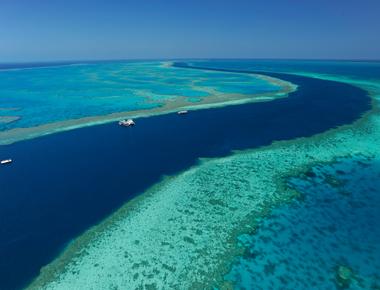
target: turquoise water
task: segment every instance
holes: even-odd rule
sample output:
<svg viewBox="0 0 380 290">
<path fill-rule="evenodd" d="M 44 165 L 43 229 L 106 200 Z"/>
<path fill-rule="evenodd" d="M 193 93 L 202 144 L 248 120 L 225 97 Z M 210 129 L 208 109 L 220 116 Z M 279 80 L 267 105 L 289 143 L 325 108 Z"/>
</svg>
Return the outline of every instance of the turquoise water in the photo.
<svg viewBox="0 0 380 290">
<path fill-rule="evenodd" d="M 320 190 L 327 187 L 325 195 L 330 196 L 336 193 L 324 183 L 328 178 L 324 178 L 320 185 L 312 183 L 309 190 L 315 190 L 316 199 L 311 199 L 310 205 L 304 201 L 299 212 L 293 212 L 291 208 L 286 208 L 281 216 L 281 222 L 288 221 L 281 227 L 272 226 L 269 213 L 273 209 L 283 209 L 283 204 L 293 201 L 295 188 L 302 193 L 303 172 L 316 164 L 333 164 L 340 155 L 344 161 L 351 156 L 371 156 L 366 162 L 374 165 L 379 160 L 378 147 L 380 136 L 378 116 L 373 114 L 373 120 L 357 124 L 319 135 L 275 143 L 265 147 L 236 152 L 224 158 L 206 159 L 150 188 L 132 202 L 126 204 L 102 223 L 80 236 L 53 262 L 44 269 L 31 288 L 36 289 L 102 289 L 116 287 L 123 289 L 149 288 L 156 289 L 209 289 L 213 286 L 223 289 L 239 288 L 250 289 L 330 289 L 342 282 L 336 277 L 346 273 L 350 278 L 350 285 L 364 288 L 374 281 L 373 273 L 377 271 L 376 263 L 369 265 L 370 271 L 365 271 L 352 260 L 376 257 L 376 236 L 369 237 L 366 233 L 372 227 L 363 227 L 359 235 L 367 238 L 362 248 L 369 248 L 371 252 L 352 255 L 352 259 L 343 259 L 351 251 L 349 232 L 377 216 L 369 215 L 357 223 L 351 209 L 356 209 L 357 205 L 350 206 L 340 195 L 327 206 L 318 199 Z M 299 85 L 298 90 L 287 98 L 255 105 L 261 109 L 245 112 L 252 117 L 250 124 L 243 116 L 243 106 L 231 119 L 236 121 L 226 131 L 238 132 L 245 125 L 251 138 L 263 141 L 267 133 L 275 133 L 275 140 L 284 140 L 284 132 L 295 133 L 310 126 L 317 126 L 348 111 L 349 95 L 365 100 L 366 94 L 352 86 L 336 82 L 282 75 Z M 209 126 L 215 123 L 226 126 L 230 123 L 217 120 L 210 109 L 205 115 L 199 130 L 182 130 L 196 134 L 202 130 L 209 130 L 209 135 L 223 136 L 223 132 Z M 336 235 L 331 235 L 328 220 L 324 215 L 324 208 L 328 214 L 345 214 L 342 219 L 335 219 Z M 372 169 L 365 173 L 369 179 L 352 194 L 361 196 L 378 172 Z M 362 196 L 374 205 L 378 204 L 374 191 Z M 265 106 L 258 105 L 265 105 L 275 110 L 264 117 L 259 117 Z M 289 235 L 293 238 L 293 232 L 304 237 L 282 244 Z M 290 188 L 283 182 L 290 176 L 296 176 L 290 181 L 299 182 Z M 258 256 L 263 260 L 250 260 L 247 269 L 241 266 L 245 258 L 252 259 Z M 314 120 L 311 116 L 321 102 L 323 109 Z M 353 185 L 362 181 L 362 177 L 353 174 Z M 232 137 L 226 137 L 220 144 L 227 147 Z M 261 246 L 262 255 L 257 254 L 252 248 Z M 238 242 L 246 235 L 245 248 Z M 189 141 L 178 148 L 191 148 Z M 276 109 L 275 103 L 290 104 Z M 200 146 L 208 143 L 205 138 L 200 138 Z M 265 233 L 261 237 L 260 225 Z M 234 273 L 227 274 L 232 266 Z M 346 214 L 343 209 L 335 212 L 337 208 L 347 209 Z M 339 96 L 339 102 L 332 102 Z M 349 108 L 358 107 L 352 103 Z M 248 239 L 255 239 L 251 245 Z M 290 266 L 283 268 L 280 263 Z M 247 254 L 240 257 L 243 250 Z M 174 134 L 179 139 L 181 134 Z M 371 210 L 376 213 L 376 206 Z M 294 121 L 301 114 L 301 118 Z"/>
<path fill-rule="evenodd" d="M 338 288 L 378 289 L 379 255 L 378 209 L 380 120 L 377 110 L 352 125 L 370 106 L 366 92 L 343 82 L 365 70 L 363 75 L 350 83 L 369 91 L 374 102 L 379 99 L 380 90 L 375 81 L 367 88 L 371 78 L 376 79 L 376 65 L 357 65 L 320 62 L 306 70 L 308 63 L 294 62 L 292 72 L 303 74 L 299 67 L 318 77 L 330 70 L 333 82 L 308 77 L 268 74 L 300 85 L 289 97 L 267 102 L 193 112 L 183 118 L 173 114 L 141 119 L 137 127 L 129 131 L 112 124 L 72 131 L 0 147 L 3 155 L 16 156 L 12 166 L 2 168 L 3 192 L 3 219 L 5 234 L 2 241 L 2 275 L 8 279 L 8 285 L 17 285 L 37 275 L 40 267 L 49 263 L 31 285 L 33 289 L 136 289 L 140 287 L 162 289 L 209 289 L 213 286 L 225 289 L 330 289 Z M 86 106 L 79 97 L 83 112 L 106 110 L 111 104 L 120 109 L 117 94 L 107 97 L 102 106 L 97 105 L 104 87 L 128 85 L 133 97 L 126 99 L 139 108 L 138 96 L 144 105 L 161 106 L 179 100 L 179 91 L 190 102 L 198 103 L 221 93 L 228 100 L 238 94 L 240 98 L 252 89 L 263 94 L 270 90 L 265 79 L 248 74 L 167 67 L 157 63 L 117 63 L 118 69 L 111 63 L 102 64 L 104 68 L 91 76 L 98 75 L 93 83 L 88 75 L 76 85 L 83 73 L 74 78 L 71 92 L 82 86 L 99 85 L 96 97 L 86 93 Z M 222 68 L 258 70 L 261 62 L 222 61 L 206 64 Z M 57 246 L 77 237 L 53 262 L 47 252 L 57 254 Z M 291 68 L 292 62 L 276 64 L 272 60 L 270 71 L 283 71 Z M 91 70 L 100 64 L 64 66 L 68 70 Z M 16 126 L 27 119 L 23 118 L 2 124 Z M 23 111 L 8 104 L 8 114 Z M 131 69 L 130 75 L 115 82 L 126 71 L 125 66 Z M 31 105 L 35 112 L 39 111 L 39 105 Z M 256 82 L 250 87 L 252 76 Z M 20 184 L 20 176 L 26 176 Z"/>
<path fill-rule="evenodd" d="M 380 213 L 378 206 L 380 202 L 380 167 L 378 161 L 361 155 L 350 158 L 341 159 L 334 164 L 317 166 L 304 175 L 289 180 L 290 186 L 301 193 L 301 197 L 295 202 L 275 210 L 269 219 L 264 220 L 255 234 L 241 236 L 240 240 L 246 249 L 245 255 L 237 260 L 226 279 L 233 282 L 236 289 L 363 289 L 380 289 L 380 228 L 378 224 Z M 343 279 L 339 274 L 345 269 L 349 274 L 347 279 Z"/>
<path fill-rule="evenodd" d="M 192 103 L 207 101 L 207 97 L 217 97 L 221 100 L 228 99 L 230 94 L 240 94 L 242 98 L 260 94 L 275 93 L 281 90 L 279 86 L 253 75 L 217 72 L 197 71 L 169 67 L 169 63 L 157 62 L 111 62 L 67 65 L 21 69 L 6 69 L 0 70 L 0 131 L 6 131 L 12 129 L 34 127 L 60 121 L 64 121 L 93 116 L 102 116 L 114 113 L 156 109 L 173 102 Z"/>
</svg>

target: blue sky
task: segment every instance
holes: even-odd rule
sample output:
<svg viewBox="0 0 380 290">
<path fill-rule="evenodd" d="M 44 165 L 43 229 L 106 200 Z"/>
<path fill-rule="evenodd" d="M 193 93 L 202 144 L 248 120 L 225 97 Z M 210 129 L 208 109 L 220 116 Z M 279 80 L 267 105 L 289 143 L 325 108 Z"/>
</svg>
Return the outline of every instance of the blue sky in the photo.
<svg viewBox="0 0 380 290">
<path fill-rule="evenodd" d="M 110 0 L 0 0 L 0 62 L 102 59 L 171 58 L 302 58 L 345 59 L 380 59 L 380 0 L 268 0 L 262 1 L 226 0 L 154 0 L 148 1 Z"/>
</svg>

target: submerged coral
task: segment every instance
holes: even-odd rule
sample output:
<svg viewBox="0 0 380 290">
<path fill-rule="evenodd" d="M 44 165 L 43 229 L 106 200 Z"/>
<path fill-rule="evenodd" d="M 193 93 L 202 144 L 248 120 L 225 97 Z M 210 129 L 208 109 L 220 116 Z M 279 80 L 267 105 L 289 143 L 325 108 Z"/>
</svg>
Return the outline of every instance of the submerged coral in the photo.
<svg viewBox="0 0 380 290">
<path fill-rule="evenodd" d="M 337 267 L 336 274 L 336 281 L 338 288 L 345 289 L 350 287 L 350 285 L 355 278 L 355 276 L 353 270 L 347 266 L 343 265 L 341 265 Z"/>
<path fill-rule="evenodd" d="M 223 278 L 235 256 L 241 255 L 244 250 L 236 241 L 239 236 L 252 230 L 275 206 L 288 201 L 298 194 L 286 185 L 289 176 L 294 176 L 308 172 L 313 165 L 333 162 L 337 158 L 360 154 L 371 159 L 380 160 L 378 149 L 380 142 L 380 119 L 375 109 L 351 126 L 345 126 L 313 137 L 275 143 L 269 147 L 238 152 L 228 157 L 217 159 L 202 160 L 199 165 L 174 177 L 167 178 L 161 183 L 127 204 L 101 224 L 93 228 L 70 244 L 60 257 L 41 271 L 41 275 L 30 285 L 30 289 L 106 289 L 116 287 L 127 289 L 152 288 L 202 289 L 218 285 L 226 289 L 230 286 Z M 277 272 L 277 268 L 268 262 L 266 269 L 268 274 Z M 283 283 L 289 283 L 289 277 L 285 275 L 280 277 Z"/>
</svg>

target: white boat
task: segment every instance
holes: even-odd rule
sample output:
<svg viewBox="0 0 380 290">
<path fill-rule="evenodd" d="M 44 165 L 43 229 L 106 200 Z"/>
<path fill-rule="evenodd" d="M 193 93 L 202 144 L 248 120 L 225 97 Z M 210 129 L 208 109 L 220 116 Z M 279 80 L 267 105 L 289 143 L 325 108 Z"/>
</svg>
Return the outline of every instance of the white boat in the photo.
<svg viewBox="0 0 380 290">
<path fill-rule="evenodd" d="M 12 163 L 12 159 L 6 159 L 1 161 L 0 160 L 1 165 L 3 165 L 7 164 Z"/>
<path fill-rule="evenodd" d="M 181 110 L 183 111 L 178 111 L 177 114 L 180 115 L 186 114 L 189 112 L 186 110 Z"/>
<path fill-rule="evenodd" d="M 135 122 L 131 119 L 127 119 L 129 120 L 123 120 L 119 121 L 119 125 L 122 126 L 131 127 L 129 126 L 134 126 L 135 124 Z"/>
</svg>

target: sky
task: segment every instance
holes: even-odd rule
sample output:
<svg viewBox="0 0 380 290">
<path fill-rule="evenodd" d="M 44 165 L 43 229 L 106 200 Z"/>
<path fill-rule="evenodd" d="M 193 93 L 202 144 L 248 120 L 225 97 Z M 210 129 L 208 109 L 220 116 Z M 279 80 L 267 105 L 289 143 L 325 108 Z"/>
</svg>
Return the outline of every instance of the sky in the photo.
<svg viewBox="0 0 380 290">
<path fill-rule="evenodd" d="M 313 59 L 380 59 L 380 0 L 228 0 L 135 0 L 0 0 L 0 62 L 23 62 L 69 60 L 126 59 L 222 58 L 290 58 Z"/>
</svg>

